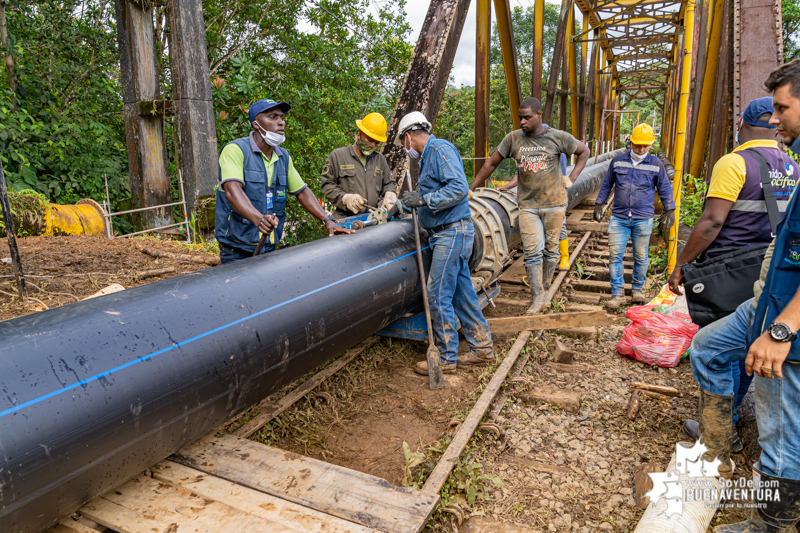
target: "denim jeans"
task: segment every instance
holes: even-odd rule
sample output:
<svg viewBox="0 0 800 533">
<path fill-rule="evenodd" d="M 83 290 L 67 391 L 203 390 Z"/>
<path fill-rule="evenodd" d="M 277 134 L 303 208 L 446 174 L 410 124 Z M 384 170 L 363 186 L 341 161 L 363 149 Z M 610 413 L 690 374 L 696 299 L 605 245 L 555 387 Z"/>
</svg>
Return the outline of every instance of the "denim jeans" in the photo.
<svg viewBox="0 0 800 533">
<path fill-rule="evenodd" d="M 762 451 L 760 459 L 763 471 L 771 475 L 800 481 L 800 410 L 800 364 L 784 363 L 782 367 L 783 379 L 771 379 L 755 376 L 755 392 L 756 416 L 759 433 L 759 441 Z"/>
<path fill-rule="evenodd" d="M 695 379 L 703 390 L 718 395 L 736 395 L 733 419 L 735 423 L 738 419 L 737 409 L 740 405 L 753 379 L 744 372 L 744 364 L 747 354 L 746 334 L 755 314 L 752 298 L 739 305 L 734 313 L 700 329 L 692 340 L 690 361 Z"/>
<path fill-rule="evenodd" d="M 648 249 L 654 218 L 642 219 L 624 218 L 612 216 L 609 223 L 608 232 L 610 259 L 610 267 L 611 287 L 613 295 L 622 295 L 624 291 L 624 280 L 623 259 L 628 241 L 632 239 L 634 260 L 634 266 L 632 287 L 636 290 L 642 290 L 646 278 L 648 262 Z"/>
<path fill-rule="evenodd" d="M 474 237 L 474 229 L 470 219 L 462 219 L 461 224 L 432 235 L 429 239 L 429 244 L 432 250 L 432 261 L 428 278 L 429 301 L 436 344 L 441 356 L 443 365 L 456 365 L 459 340 L 454 321 L 457 315 L 461 325 L 461 331 L 470 347 L 471 353 L 478 357 L 487 358 L 494 352 L 490 329 L 480 307 L 477 294 L 472 284 L 468 262 L 472 253 Z"/>
<path fill-rule="evenodd" d="M 528 209 L 519 209 L 519 222 L 524 251 L 523 262 L 525 266 L 541 264 L 543 259 L 553 261 L 561 260 L 558 248 L 560 234 L 566 210 L 566 204 L 550 208 Z"/>
<path fill-rule="evenodd" d="M 233 248 L 220 243 L 219 246 L 221 264 L 225 264 L 248 258 L 253 256 L 253 252 L 248 252 L 237 248 Z M 267 252 L 267 246 L 262 247 L 262 254 Z"/>
</svg>

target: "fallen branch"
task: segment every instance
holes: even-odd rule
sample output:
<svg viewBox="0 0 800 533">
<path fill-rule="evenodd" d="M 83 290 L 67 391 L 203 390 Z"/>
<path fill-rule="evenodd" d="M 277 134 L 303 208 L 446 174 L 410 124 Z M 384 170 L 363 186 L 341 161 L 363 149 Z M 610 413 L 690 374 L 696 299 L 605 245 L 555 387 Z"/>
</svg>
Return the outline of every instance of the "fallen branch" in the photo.
<svg viewBox="0 0 800 533">
<path fill-rule="evenodd" d="M 143 271 L 136 274 L 136 279 L 144 279 L 159 276 L 164 274 L 173 273 L 176 271 L 174 267 L 167 267 L 160 269 L 155 269 Z"/>
<path fill-rule="evenodd" d="M 631 386 L 634 388 L 659 393 L 668 396 L 678 397 L 682 397 L 682 393 L 678 389 L 671 387 L 652 385 L 640 382 L 633 382 Z"/>
<path fill-rule="evenodd" d="M 165 251 L 149 247 L 139 243 L 134 243 L 134 246 L 141 252 L 156 258 L 172 259 L 176 261 L 187 262 L 202 264 L 213 266 L 220 264 L 220 259 L 217 257 L 208 257 L 185 254 L 179 254 Z"/>
<path fill-rule="evenodd" d="M 634 390 L 631 394 L 627 407 L 626 413 L 627 419 L 634 420 L 638 414 L 640 402 L 639 401 L 639 390 Z"/>
<path fill-rule="evenodd" d="M 69 293 L 55 292 L 51 292 L 43 289 L 39 287 L 33 283 L 29 281 L 26 284 L 44 293 L 52 295 L 62 295 L 69 296 L 75 299 L 76 302 L 81 301 L 78 297 L 73 294 Z"/>
<path fill-rule="evenodd" d="M 661 400 L 659 401 L 670 403 L 670 397 L 664 395 L 659 393 L 646 390 L 637 389 L 640 394 L 656 399 Z"/>
</svg>

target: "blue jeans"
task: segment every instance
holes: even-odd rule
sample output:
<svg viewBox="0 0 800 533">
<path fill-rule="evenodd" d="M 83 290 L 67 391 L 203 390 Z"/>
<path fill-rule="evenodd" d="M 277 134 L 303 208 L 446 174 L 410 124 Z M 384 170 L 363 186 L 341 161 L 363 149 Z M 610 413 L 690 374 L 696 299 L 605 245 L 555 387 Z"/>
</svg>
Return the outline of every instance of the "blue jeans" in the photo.
<svg viewBox="0 0 800 533">
<path fill-rule="evenodd" d="M 610 259 L 610 267 L 611 287 L 613 295 L 622 295 L 624 291 L 624 278 L 623 259 L 628 241 L 632 239 L 634 260 L 634 266 L 632 286 L 634 290 L 642 290 L 646 278 L 648 262 L 648 248 L 653 225 L 653 218 L 643 219 L 624 218 L 612 216 L 609 222 L 608 231 Z"/>
<path fill-rule="evenodd" d="M 221 264 L 225 264 L 248 258 L 253 256 L 253 252 L 250 252 L 236 248 L 230 247 L 219 242 L 220 258 Z M 262 249 L 261 254 L 266 253 L 268 247 L 274 250 L 274 245 L 265 245 Z"/>
<path fill-rule="evenodd" d="M 428 278 L 428 292 L 435 340 L 441 356 L 443 365 L 456 365 L 459 340 L 455 325 L 456 315 L 461 323 L 461 331 L 465 337 L 473 355 L 484 358 L 490 357 L 493 352 L 493 346 L 490 329 L 482 313 L 477 296 L 470 277 L 469 262 L 472 252 L 474 237 L 474 229 L 470 219 L 463 219 L 461 224 L 432 235 L 429 239 L 429 244 L 432 250 L 432 261 Z"/>
<path fill-rule="evenodd" d="M 560 234 L 566 210 L 566 204 L 549 208 L 527 209 L 519 209 L 519 222 L 524 251 L 523 262 L 525 266 L 541 264 L 543 259 L 551 261 L 560 261 L 560 255 L 558 249 Z"/>
<path fill-rule="evenodd" d="M 740 305 L 734 313 L 715 322 L 699 330 L 692 340 L 690 361 L 695 379 L 702 389 L 710 393 L 727 396 L 736 394 L 733 418 L 734 424 L 738 419 L 738 409 L 752 381 L 752 376 L 746 375 L 744 362 L 747 355 L 746 335 L 755 314 L 752 298 Z"/>
<path fill-rule="evenodd" d="M 755 376 L 755 392 L 756 416 L 759 432 L 759 443 L 762 449 L 761 458 L 762 470 L 768 474 L 794 480 L 800 480 L 800 411 L 800 364 L 785 363 L 782 366 L 783 379 L 769 379 Z"/>
</svg>

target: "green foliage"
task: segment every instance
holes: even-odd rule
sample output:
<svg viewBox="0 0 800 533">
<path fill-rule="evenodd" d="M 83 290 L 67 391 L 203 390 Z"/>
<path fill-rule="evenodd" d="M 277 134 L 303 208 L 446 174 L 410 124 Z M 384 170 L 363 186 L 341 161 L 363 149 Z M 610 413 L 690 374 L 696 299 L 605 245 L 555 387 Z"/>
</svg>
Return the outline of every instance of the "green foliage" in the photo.
<svg viewBox="0 0 800 533">
<path fill-rule="evenodd" d="M 800 57 L 800 45 L 796 37 L 800 34 L 800 0 L 781 0 L 782 27 L 784 62 L 788 62 L 799 57 Z"/>
<path fill-rule="evenodd" d="M 689 174 L 685 174 L 683 182 L 683 193 L 681 205 L 681 222 L 689 227 L 693 228 L 697 220 L 702 213 L 704 203 L 708 185 L 702 178 L 696 178 Z"/>
<path fill-rule="evenodd" d="M 72 203 L 87 196 L 102 202 L 105 198 L 103 175 L 107 173 L 114 198 L 127 196 L 127 161 L 119 81 L 119 57 L 117 52 L 113 4 L 99 0 L 65 1 L 38 0 L 24 4 L 8 4 L 9 47 L 15 60 L 19 87 L 13 96 L 6 83 L 0 93 L 0 151 L 11 190 L 34 189 L 56 203 Z"/>
</svg>

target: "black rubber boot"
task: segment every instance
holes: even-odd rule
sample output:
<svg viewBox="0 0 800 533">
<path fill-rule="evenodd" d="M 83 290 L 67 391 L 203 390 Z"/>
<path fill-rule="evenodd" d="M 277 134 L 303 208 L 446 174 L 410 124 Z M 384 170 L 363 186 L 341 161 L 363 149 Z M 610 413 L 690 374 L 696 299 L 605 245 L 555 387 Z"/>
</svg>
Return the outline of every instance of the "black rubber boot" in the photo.
<svg viewBox="0 0 800 533">
<path fill-rule="evenodd" d="M 530 306 L 526 313 L 528 315 L 533 315 L 538 314 L 544 305 L 545 301 L 545 291 L 543 287 L 542 280 L 543 269 L 541 264 L 536 265 L 528 265 L 526 268 L 532 294 L 532 301 Z"/>
<path fill-rule="evenodd" d="M 553 260 L 546 259 L 543 263 L 543 287 L 545 291 L 549 290 L 550 286 L 551 286 L 555 271 L 558 269 L 559 263 L 559 259 L 557 258 Z"/>
<path fill-rule="evenodd" d="M 732 419 L 734 396 L 730 395 L 726 396 L 710 393 L 701 389 L 699 409 L 700 424 L 699 428 L 700 442 L 709 449 L 703 456 L 704 460 L 711 461 L 716 457 L 721 463 L 719 467 L 719 475 L 729 480 L 732 475 L 732 470 L 730 458 L 733 438 L 733 423 Z"/>
<path fill-rule="evenodd" d="M 713 533 L 797 533 L 796 525 L 800 522 L 800 481 L 781 478 L 764 473 L 761 469 L 760 461 L 753 466 L 754 476 L 759 475 L 763 489 L 757 490 L 755 500 L 756 508 L 752 510 L 750 518 L 744 522 L 716 527 Z"/>
<path fill-rule="evenodd" d="M 682 429 L 687 436 L 696 441 L 699 437 L 699 422 L 688 418 L 684 423 Z M 743 444 L 739 437 L 737 430 L 734 425 L 733 434 L 733 438 L 731 451 L 734 453 L 739 453 L 743 451 Z"/>
</svg>

